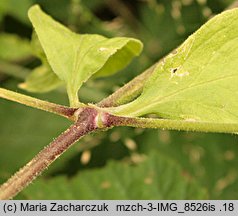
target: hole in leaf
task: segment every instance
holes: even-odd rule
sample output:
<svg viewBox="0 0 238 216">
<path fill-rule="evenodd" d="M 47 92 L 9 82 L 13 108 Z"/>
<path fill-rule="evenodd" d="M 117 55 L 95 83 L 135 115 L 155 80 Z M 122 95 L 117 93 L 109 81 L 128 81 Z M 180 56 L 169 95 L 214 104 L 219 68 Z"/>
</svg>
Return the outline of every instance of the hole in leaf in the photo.
<svg viewBox="0 0 238 216">
<path fill-rule="evenodd" d="M 177 68 L 173 68 L 172 71 L 172 73 L 177 73 L 175 72 L 179 69 Z"/>
</svg>

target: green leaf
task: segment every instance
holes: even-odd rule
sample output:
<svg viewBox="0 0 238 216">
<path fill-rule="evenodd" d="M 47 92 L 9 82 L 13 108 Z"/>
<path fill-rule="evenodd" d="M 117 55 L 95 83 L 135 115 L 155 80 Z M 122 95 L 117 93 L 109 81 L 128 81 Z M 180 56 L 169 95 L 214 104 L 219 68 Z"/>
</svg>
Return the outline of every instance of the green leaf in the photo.
<svg viewBox="0 0 238 216">
<path fill-rule="evenodd" d="M 31 55 L 32 55 L 30 44 L 30 43 L 28 40 L 24 39 L 21 38 L 16 35 L 12 34 L 11 34 L 4 33 L 0 34 L 0 58 L 6 60 L 12 61 L 16 60 L 23 59 Z"/>
<path fill-rule="evenodd" d="M 192 35 L 174 52 L 169 55 L 162 61 L 157 66 L 152 75 L 145 85 L 142 93 L 137 99 L 130 103 L 117 108 L 113 112 L 119 115 L 132 116 L 139 116 L 153 113 L 158 115 L 159 117 L 175 119 L 182 119 L 190 121 L 205 121 L 221 123 L 238 123 L 238 73 L 237 69 L 238 63 L 238 9 L 233 9 L 216 16 L 209 21 L 196 32 Z"/>
<path fill-rule="evenodd" d="M 43 63 L 47 63 L 47 58 L 42 47 L 38 37 L 35 31 L 33 31 L 31 39 L 31 45 L 32 51 L 36 57 L 38 57 L 42 62 Z M 53 74 L 53 71 L 52 72 Z"/>
<path fill-rule="evenodd" d="M 238 196 L 237 192 L 238 188 L 238 171 L 237 169 L 238 157 L 235 156 L 238 154 L 237 141 L 237 136 L 225 134 L 203 133 L 197 133 L 176 131 L 146 130 L 133 140 L 138 144 L 140 154 L 147 154 L 158 151 L 163 155 L 172 158 L 176 161 L 176 163 L 181 165 L 186 175 L 193 178 L 208 190 L 209 194 L 209 199 L 232 199 L 236 200 Z"/>
<path fill-rule="evenodd" d="M 20 84 L 19 87 L 30 92 L 42 93 L 50 91 L 55 89 L 62 85 L 62 81 L 53 73 L 49 66 L 45 65 L 41 65 L 33 70 L 33 72 L 26 78 L 25 82 Z"/>
<path fill-rule="evenodd" d="M 83 35 L 75 34 L 65 27 L 51 18 L 42 11 L 37 5 L 30 8 L 29 13 L 29 17 L 34 27 L 40 42 L 44 50 L 50 65 L 59 78 L 65 82 L 71 106 L 78 106 L 78 90 L 85 81 L 93 75 L 98 76 L 106 76 L 116 72 L 126 66 L 130 62 L 132 58 L 140 53 L 142 48 L 141 42 L 135 39 L 121 37 L 109 39 L 99 35 Z"/>
<path fill-rule="evenodd" d="M 31 45 L 32 53 L 41 60 L 42 63 L 43 64 L 33 69 L 33 71 L 26 77 L 25 82 L 22 83 L 17 86 L 27 91 L 37 93 L 43 93 L 48 92 L 57 88 L 63 84 L 63 83 L 52 70 L 50 66 L 47 61 L 47 59 L 39 40 L 35 32 L 33 32 L 32 36 Z"/>
<path fill-rule="evenodd" d="M 23 193 L 28 199 L 203 199 L 207 198 L 207 192 L 194 181 L 183 176 L 183 170 L 176 163 L 165 157 L 157 153 L 158 154 L 150 154 L 146 160 L 134 166 L 123 163 L 110 162 L 105 168 L 84 171 L 69 180 L 63 176 L 53 178 L 50 180 L 39 180 L 27 188 Z"/>
</svg>

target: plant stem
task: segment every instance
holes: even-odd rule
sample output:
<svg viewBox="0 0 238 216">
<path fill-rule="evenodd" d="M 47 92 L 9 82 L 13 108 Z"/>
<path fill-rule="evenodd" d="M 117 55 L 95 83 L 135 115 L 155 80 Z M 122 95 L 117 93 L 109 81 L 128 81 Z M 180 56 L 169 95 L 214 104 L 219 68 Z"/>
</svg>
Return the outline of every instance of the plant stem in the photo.
<svg viewBox="0 0 238 216">
<path fill-rule="evenodd" d="M 21 169 L 4 184 L 0 188 L 0 200 L 6 199 L 10 199 L 16 195 L 34 180 L 38 176 L 55 160 L 65 151 L 83 136 L 97 129 L 97 127 L 95 123 L 95 119 L 97 115 L 97 110 L 90 108 L 85 108 L 79 113 L 79 117 L 77 122 L 59 136 L 52 142 L 46 147 L 26 165 Z"/>
<path fill-rule="evenodd" d="M 73 125 L 46 147 L 35 157 L 31 161 L 0 187 L 0 199 L 10 199 L 32 182 L 39 175 L 56 159 L 74 143 L 80 139 L 83 136 L 98 129 L 104 129 L 116 126 L 128 126 L 144 128 L 158 128 L 163 129 L 192 131 L 209 132 L 234 133 L 238 131 L 238 124 L 232 123 L 223 124 L 221 123 L 199 122 L 194 122 L 175 120 L 145 118 L 133 118 L 116 116 L 106 112 L 101 108 L 95 106 L 79 108 L 76 113 L 78 116 L 77 122 Z"/>
<path fill-rule="evenodd" d="M 152 66 L 144 72 L 136 77 L 132 80 L 119 89 L 108 97 L 104 99 L 100 102 L 97 105 L 100 107 L 111 107 L 118 106 L 125 103 L 129 102 L 135 98 L 139 95 L 140 95 L 143 89 L 144 84 L 148 77 L 150 76 L 154 69 L 156 65 L 155 63 L 153 66 Z"/>
<path fill-rule="evenodd" d="M 32 107 L 40 109 L 46 111 L 54 113 L 65 117 L 71 120 L 75 120 L 74 111 L 75 113 L 76 109 L 60 105 L 45 101 L 28 96 L 18 93 L 2 88 L 0 88 L 0 97 L 13 101 Z"/>
<path fill-rule="evenodd" d="M 168 130 L 180 130 L 187 131 L 206 132 L 227 133 L 237 133 L 238 131 L 238 123 L 222 123 L 204 122 L 200 122 L 180 120 L 159 119 L 147 118 L 135 118 L 116 116 L 107 113 L 105 117 L 104 124 L 107 124 L 115 126 L 127 126 L 143 128 L 150 128 Z"/>
</svg>

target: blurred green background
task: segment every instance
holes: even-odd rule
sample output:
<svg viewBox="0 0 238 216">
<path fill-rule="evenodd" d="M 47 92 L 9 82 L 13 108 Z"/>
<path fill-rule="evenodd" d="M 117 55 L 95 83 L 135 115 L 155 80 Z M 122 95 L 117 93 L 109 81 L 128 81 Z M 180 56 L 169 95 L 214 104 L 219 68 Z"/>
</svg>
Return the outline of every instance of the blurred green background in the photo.
<svg viewBox="0 0 238 216">
<path fill-rule="evenodd" d="M 147 129 L 121 128 L 99 133 L 85 137 L 62 156 L 39 178 L 25 190 L 16 197 L 19 199 L 238 199 L 238 173 L 237 169 L 238 137 L 234 135 L 166 131 Z M 31 70 L 40 64 L 39 60 L 32 56 L 30 44 L 32 28 L 27 16 L 27 10 L 33 4 L 37 3 L 49 14 L 78 33 L 97 33 L 110 37 L 119 36 L 136 37 L 144 42 L 144 50 L 141 56 L 133 61 L 127 68 L 112 77 L 90 80 L 83 87 L 80 91 L 80 98 L 85 102 L 98 102 L 140 73 L 175 48 L 212 16 L 224 10 L 234 2 L 230 0 L 104 0 L 0 0 L 0 87 L 2 87 L 50 101 L 62 104 L 67 104 L 67 98 L 64 88 L 45 94 L 33 94 L 19 89 L 17 84 L 22 83 Z M 0 100 L 0 183 L 4 182 L 8 178 L 71 124 L 63 118 L 1 99 Z"/>
</svg>

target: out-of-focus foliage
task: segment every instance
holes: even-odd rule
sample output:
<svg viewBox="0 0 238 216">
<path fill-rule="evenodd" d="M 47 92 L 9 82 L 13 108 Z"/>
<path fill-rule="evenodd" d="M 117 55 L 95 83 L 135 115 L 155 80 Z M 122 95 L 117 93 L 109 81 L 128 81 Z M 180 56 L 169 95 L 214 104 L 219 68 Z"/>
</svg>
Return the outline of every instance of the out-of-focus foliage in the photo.
<svg viewBox="0 0 238 216">
<path fill-rule="evenodd" d="M 87 136 L 73 147 L 54 163 L 40 179 L 28 189 L 17 197 L 20 198 L 48 198 L 43 188 L 47 190 L 46 184 L 56 185 L 60 182 L 68 182 L 62 190 L 63 196 L 53 192 L 52 198 L 76 198 L 80 199 L 87 198 L 93 199 L 100 198 L 108 199 L 125 198 L 191 199 L 205 198 L 216 199 L 237 199 L 238 181 L 237 161 L 238 149 L 238 139 L 236 135 L 211 134 L 176 132 L 123 128 L 115 128 L 110 131 Z M 0 4 L 1 37 L 9 33 L 14 35 L 27 43 L 31 37 L 31 28 L 26 13 L 30 5 L 37 3 L 48 13 L 75 31 L 81 33 L 90 33 L 101 34 L 108 37 L 119 36 L 134 37 L 142 40 L 145 46 L 142 56 L 134 61 L 128 67 L 112 77 L 90 80 L 80 91 L 80 98 L 86 102 L 94 102 L 98 101 L 131 79 L 182 43 L 185 39 L 213 15 L 222 11 L 234 1 L 228 0 L 139 0 L 132 1 L 120 0 L 61 0 L 30 0 L 26 1 L 2 0 Z M 1 122 L 0 137 L 0 181 L 4 181 L 9 177 L 19 168 L 26 163 L 41 149 L 69 125 L 67 121 L 55 116 L 0 99 L 0 118 Z M 145 167 L 155 173 L 156 181 L 149 185 L 142 189 L 138 187 L 131 188 L 133 195 L 121 197 L 116 195 L 114 191 L 109 188 L 103 197 L 87 192 L 86 186 L 78 186 L 86 191 L 84 196 L 70 194 L 71 189 L 84 182 L 88 178 L 96 180 L 91 183 L 95 189 L 101 190 L 108 187 L 107 181 L 111 183 L 111 188 L 116 188 L 113 184 L 113 176 L 108 176 L 109 170 L 118 168 L 119 172 L 130 172 L 130 178 L 137 184 L 141 185 L 146 178 Z M 17 87 L 27 72 L 40 65 L 39 60 L 29 55 L 22 58 L 17 56 L 13 58 L 23 45 L 14 45 L 11 49 L 12 54 L 8 58 L 0 56 L 0 86 L 16 91 L 20 91 Z M 56 92 L 44 94 L 35 94 L 36 97 L 63 104 L 67 102 L 65 91 L 59 88 Z M 175 188 L 180 188 L 174 179 L 178 175 L 182 176 L 179 182 L 183 185 L 196 185 L 196 189 L 191 193 L 181 194 Z M 164 180 L 161 174 L 163 164 L 168 167 L 169 176 Z M 155 188 L 156 182 L 160 185 L 150 197 L 151 187 Z M 125 190 L 130 179 L 124 179 L 122 186 Z M 168 192 L 164 193 L 167 181 L 171 182 Z M 42 192 L 39 196 L 37 187 L 42 185 Z M 143 197 L 136 197 L 142 193 L 147 195 Z M 148 158 L 141 163 L 140 158 Z M 161 159 L 156 155 L 162 155 Z M 159 166 L 154 166 L 155 162 Z M 124 178 L 129 178 L 126 174 Z"/>
<path fill-rule="evenodd" d="M 22 1 L 14 0 L 1 0 L 0 5 L 0 20 L 2 21 L 4 18 L 4 16 L 9 15 L 19 20 L 20 22 L 27 23 L 29 22 L 26 15 L 27 13 L 28 8 L 31 6 L 32 2 L 32 0 L 20 0 Z"/>
<path fill-rule="evenodd" d="M 23 59 L 31 55 L 31 49 L 29 41 L 27 39 L 23 39 L 13 34 L 6 34 L 2 33 L 1 35 L 0 33 L 0 58 L 4 60 L 8 60 L 13 61 L 16 59 Z"/>
<path fill-rule="evenodd" d="M 33 187 L 28 188 L 24 193 L 27 198 L 34 199 L 56 199 L 60 197 L 63 199 L 107 199 L 109 198 L 114 199 L 188 199 L 192 197 L 195 199 L 203 199 L 207 198 L 206 191 L 195 182 L 190 180 L 184 175 L 181 167 L 177 165 L 174 161 L 163 156 L 164 155 L 153 153 L 155 154 L 148 154 L 148 158 L 145 156 L 138 156 L 138 161 L 135 167 L 131 166 L 126 163 L 121 163 L 111 162 L 102 169 L 94 169 L 89 171 L 85 171 L 81 174 L 75 176 L 70 180 L 62 176 L 56 177 L 51 181 L 46 184 L 42 181 L 38 181 L 38 184 Z"/>
</svg>

